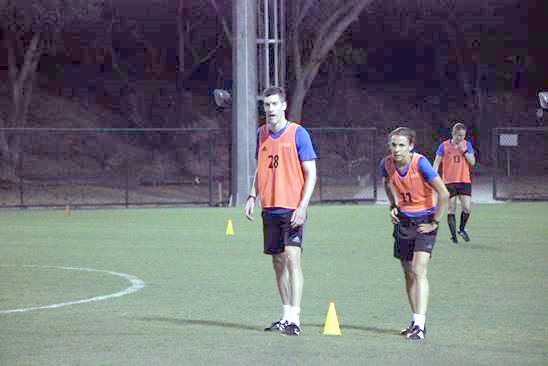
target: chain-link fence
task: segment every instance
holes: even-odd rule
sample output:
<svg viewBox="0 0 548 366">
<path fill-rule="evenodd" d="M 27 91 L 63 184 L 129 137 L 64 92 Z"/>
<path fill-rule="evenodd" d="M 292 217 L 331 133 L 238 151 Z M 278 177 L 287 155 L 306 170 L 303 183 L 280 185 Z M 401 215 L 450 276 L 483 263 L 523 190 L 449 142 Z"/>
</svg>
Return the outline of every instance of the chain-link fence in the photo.
<svg viewBox="0 0 548 366">
<path fill-rule="evenodd" d="M 0 158 L 0 207 L 129 206 L 152 205 L 195 205 L 226 206 L 230 201 L 230 131 L 225 129 L 192 128 L 166 129 L 115 129 L 13 128 L 0 130 L 0 139 L 3 143 Z M 320 156 L 318 163 L 319 180 L 312 202 L 375 201 L 377 192 L 376 169 L 380 155 L 376 154 L 376 130 L 372 128 L 318 128 L 311 131 Z"/>
<path fill-rule="evenodd" d="M 377 167 L 382 153 L 377 146 L 377 130 L 373 128 L 311 128 L 312 133 L 318 148 L 319 158 L 317 165 L 319 174 L 318 184 L 312 200 L 318 202 L 348 202 L 375 201 L 377 197 Z"/>
<path fill-rule="evenodd" d="M 229 146 L 228 131 L 220 129 L 205 129 L 5 129 L 0 131 L 9 144 L 11 153 L 2 153 L 0 180 L 0 207 L 72 206 L 135 205 L 171 205 L 190 204 L 217 205 L 227 201 L 229 182 Z"/>
<path fill-rule="evenodd" d="M 201 128 L 182 129 L 48 129 L 24 128 L 20 129 L 0 129 L 0 207 L 96 206 L 193 205 L 226 206 L 230 200 L 230 168 L 230 130 Z M 341 202 L 372 202 L 377 200 L 377 165 L 386 151 L 385 142 L 374 128 L 312 128 L 311 132 L 319 154 L 318 167 L 318 183 L 312 201 L 316 203 Z M 492 156 L 494 157 L 493 198 L 499 200 L 548 200 L 548 128 L 498 128 L 493 130 Z"/>
<path fill-rule="evenodd" d="M 548 128 L 519 128 L 497 128 L 493 130 L 493 139 L 492 154 L 494 158 L 495 170 L 493 181 L 493 198 L 497 200 L 548 200 Z"/>
</svg>

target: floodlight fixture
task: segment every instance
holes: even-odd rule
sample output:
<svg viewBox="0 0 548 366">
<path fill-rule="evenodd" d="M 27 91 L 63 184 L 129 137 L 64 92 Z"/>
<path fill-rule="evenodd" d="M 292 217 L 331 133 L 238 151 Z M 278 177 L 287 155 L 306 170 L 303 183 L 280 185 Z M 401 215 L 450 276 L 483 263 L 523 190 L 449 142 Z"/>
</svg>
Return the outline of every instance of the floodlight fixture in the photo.
<svg viewBox="0 0 548 366">
<path fill-rule="evenodd" d="M 538 97 L 540 105 L 542 109 L 548 109 L 548 91 L 541 91 L 538 93 Z"/>
<path fill-rule="evenodd" d="M 231 94 L 227 90 L 221 89 L 214 89 L 213 94 L 214 100 L 216 105 L 221 108 L 224 108 L 232 105 L 232 99 Z"/>
</svg>

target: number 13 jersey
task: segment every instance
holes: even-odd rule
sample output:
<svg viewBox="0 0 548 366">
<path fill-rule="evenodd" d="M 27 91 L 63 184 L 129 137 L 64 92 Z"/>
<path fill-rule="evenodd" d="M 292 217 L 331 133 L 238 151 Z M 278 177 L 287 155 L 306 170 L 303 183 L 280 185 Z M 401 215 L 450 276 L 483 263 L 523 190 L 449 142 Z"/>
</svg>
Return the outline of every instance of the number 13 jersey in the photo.
<svg viewBox="0 0 548 366">
<path fill-rule="evenodd" d="M 467 162 L 463 154 L 460 150 L 458 146 L 451 143 L 449 139 L 448 141 L 443 142 L 436 154 L 442 156 L 441 167 L 442 165 L 442 178 L 445 184 L 454 183 L 471 183 L 470 167 Z M 468 147 L 466 152 L 474 152 L 469 142 L 465 140 Z"/>
</svg>

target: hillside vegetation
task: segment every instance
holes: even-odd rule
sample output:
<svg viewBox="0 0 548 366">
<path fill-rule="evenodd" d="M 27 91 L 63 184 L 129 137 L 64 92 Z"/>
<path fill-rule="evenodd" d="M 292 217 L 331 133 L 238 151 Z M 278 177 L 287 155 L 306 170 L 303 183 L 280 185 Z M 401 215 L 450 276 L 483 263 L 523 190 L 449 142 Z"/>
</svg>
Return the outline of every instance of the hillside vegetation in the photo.
<svg viewBox="0 0 548 366">
<path fill-rule="evenodd" d="M 452 94 L 424 86 L 420 82 L 394 83 L 368 83 L 360 79 L 358 75 L 348 75 L 330 83 L 320 76 L 315 83 L 305 104 L 303 122 L 306 127 L 377 127 L 381 137 L 396 126 L 407 125 L 417 129 L 421 148 L 424 153 L 432 154 L 435 147 L 446 134 L 453 121 L 460 120 L 472 127 L 472 133 L 480 152 L 480 162 L 488 163 L 490 129 L 497 126 L 533 126 L 543 123 L 535 117 L 536 99 L 518 92 L 494 91 L 487 95 L 486 110 L 481 126 L 477 125 L 477 111 L 464 105 L 458 93 Z M 212 153 L 219 157 L 215 162 L 214 175 L 228 177 L 230 111 L 221 111 L 215 108 L 210 91 L 216 86 L 197 81 L 179 95 L 172 82 L 160 80 L 143 80 L 138 82 L 139 90 L 130 97 L 113 75 L 95 73 L 68 66 L 64 75 L 51 76 L 42 72 L 34 90 L 26 127 L 53 128 L 135 128 L 196 127 L 225 128 L 216 136 Z M 108 170 L 119 171 L 124 163 L 123 156 L 130 156 L 130 165 L 150 166 L 140 176 L 175 176 L 184 177 L 207 176 L 209 167 L 205 155 L 209 150 L 208 134 L 195 133 L 180 137 L 153 137 L 128 141 L 114 135 L 91 138 L 87 135 L 65 137 L 70 140 L 46 139 L 33 149 L 37 167 L 32 168 L 36 176 L 52 174 L 51 151 L 66 154 L 77 153 L 84 161 L 80 161 L 81 171 Z M 0 118 L 7 118 L 10 107 L 9 84 L 5 81 L 0 87 Z M 377 151 L 385 148 L 380 137 Z M 61 160 L 54 158 L 56 165 Z"/>
</svg>

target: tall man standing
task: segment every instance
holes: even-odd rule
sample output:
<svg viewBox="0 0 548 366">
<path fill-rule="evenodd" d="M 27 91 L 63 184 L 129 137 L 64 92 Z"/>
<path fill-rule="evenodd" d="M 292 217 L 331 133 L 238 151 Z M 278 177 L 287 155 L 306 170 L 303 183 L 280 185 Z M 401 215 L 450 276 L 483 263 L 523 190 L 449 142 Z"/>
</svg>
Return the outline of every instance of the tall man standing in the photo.
<svg viewBox="0 0 548 366">
<path fill-rule="evenodd" d="M 264 331 L 279 331 L 285 336 L 300 336 L 300 313 L 304 279 L 301 264 L 301 256 L 303 245 L 303 230 L 307 215 L 307 210 L 316 182 L 316 163 L 317 155 L 310 135 L 306 129 L 298 124 L 287 120 L 285 115 L 287 107 L 285 91 L 278 87 L 269 87 L 263 93 L 263 104 L 266 116 L 266 124 L 258 128 L 257 147 L 257 171 L 245 207 L 245 214 L 248 219 L 254 220 L 253 215 L 256 197 L 260 198 L 262 209 L 264 244 L 264 253 L 272 256 L 272 261 L 282 305 L 282 317 L 267 327 Z"/>
<path fill-rule="evenodd" d="M 405 127 L 400 127 L 391 132 L 388 139 L 390 154 L 383 159 L 380 166 L 384 185 L 390 205 L 390 215 L 394 228 L 394 256 L 399 259 L 405 276 L 407 295 L 412 313 L 412 318 L 409 327 L 401 331 L 401 335 L 413 340 L 419 340 L 424 339 L 426 332 L 426 316 L 429 294 L 429 283 L 427 277 L 427 271 L 435 241 L 439 222 L 447 205 L 449 194 L 439 175 L 435 172 L 427 158 L 413 151 L 416 134 L 413 130 Z"/>
<path fill-rule="evenodd" d="M 471 178 L 470 169 L 476 164 L 475 153 L 472 144 L 466 140 L 467 128 L 463 123 L 456 123 L 452 128 L 452 137 L 439 145 L 433 165 L 434 169 L 438 171 L 441 162 L 442 168 L 442 178 L 450 194 L 448 210 L 448 224 L 450 229 L 452 243 L 458 243 L 457 237 L 455 213 L 456 209 L 456 198 L 459 197 L 462 209 L 458 234 L 466 241 L 470 240 L 469 236 L 465 229 L 468 220 L 471 212 Z"/>
</svg>

